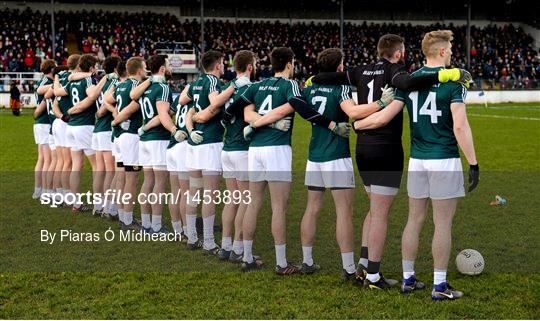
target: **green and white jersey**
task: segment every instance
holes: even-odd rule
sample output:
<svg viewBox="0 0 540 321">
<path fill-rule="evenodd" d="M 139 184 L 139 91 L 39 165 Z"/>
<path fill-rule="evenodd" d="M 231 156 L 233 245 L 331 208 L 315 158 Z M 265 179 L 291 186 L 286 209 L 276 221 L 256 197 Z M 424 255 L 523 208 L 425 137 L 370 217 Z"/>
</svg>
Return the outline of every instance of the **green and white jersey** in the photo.
<svg viewBox="0 0 540 321">
<path fill-rule="evenodd" d="M 154 117 L 158 117 L 157 102 L 163 101 L 172 104 L 172 93 L 169 86 L 164 83 L 152 83 L 140 98 L 139 101 L 143 117 L 143 123 L 146 124 Z M 141 141 L 164 140 L 170 140 L 170 132 L 161 124 L 150 129 L 143 134 L 140 138 Z"/>
<path fill-rule="evenodd" d="M 347 114 L 341 109 L 340 105 L 342 102 L 352 98 L 351 90 L 350 86 L 328 85 L 321 85 L 315 84 L 304 89 L 303 93 L 308 105 L 329 119 L 337 123 L 342 122 L 348 122 L 349 118 Z M 329 129 L 313 124 L 308 159 L 313 162 L 325 162 L 343 158 L 350 158 L 350 154 L 349 139 L 341 137 L 332 133 Z"/>
<path fill-rule="evenodd" d="M 80 102 L 84 100 L 87 96 L 86 90 L 94 85 L 93 81 L 91 77 L 88 77 L 83 79 L 75 81 L 69 82 L 67 87 L 70 99 L 73 106 Z M 77 114 L 71 115 L 68 124 L 72 126 L 94 126 L 95 121 L 96 105 L 92 104 L 82 112 Z"/>
<path fill-rule="evenodd" d="M 113 119 L 113 114 L 107 110 L 103 116 L 98 118 L 96 115 L 94 131 L 92 132 L 102 132 L 111 131 L 111 123 Z M 96 101 L 96 109 L 99 109 L 102 105 L 104 101 L 104 94 L 108 91 L 111 86 L 116 86 L 119 80 L 116 79 L 107 79 L 105 84 L 102 89 L 98 98 Z"/>
<path fill-rule="evenodd" d="M 117 84 L 113 95 L 115 99 L 118 112 L 120 112 L 129 105 L 132 101 L 130 94 L 133 89 L 139 84 L 138 80 L 133 78 L 129 78 L 124 81 Z M 125 121 L 129 123 L 129 128 L 126 130 L 122 129 L 119 125 L 113 127 L 113 137 L 119 137 L 123 133 L 127 132 L 133 134 L 138 134 L 138 128 L 142 126 L 142 115 L 140 111 L 136 111 Z"/>
<path fill-rule="evenodd" d="M 46 109 L 48 117 L 49 123 L 51 126 L 49 132 L 49 134 L 52 134 L 52 125 L 54 121 L 55 119 L 56 121 L 56 117 L 53 111 L 53 100 L 49 98 L 50 99 L 46 99 Z"/>
<path fill-rule="evenodd" d="M 193 106 L 193 102 L 183 106 L 179 104 L 180 95 L 177 95 L 174 99 L 171 105 L 170 109 L 174 114 L 174 122 L 179 131 L 180 130 L 187 132 L 186 123 L 186 117 L 187 111 Z M 171 135 L 169 144 L 167 148 L 170 148 L 174 146 L 178 143 L 175 138 Z"/>
<path fill-rule="evenodd" d="M 65 71 L 62 71 L 58 74 L 59 78 L 59 82 L 61 86 L 65 89 L 68 94 L 68 95 L 64 96 L 60 96 L 56 97 L 60 111 L 62 112 L 63 116 L 69 116 L 68 111 L 72 106 L 73 106 L 72 101 L 69 95 L 69 91 L 68 84 L 69 84 L 68 77 L 73 73 L 70 71 Z"/>
<path fill-rule="evenodd" d="M 208 74 L 204 74 L 191 84 L 187 94 L 189 98 L 191 98 L 194 104 L 192 108 L 196 108 L 196 112 L 206 109 L 210 104 L 209 95 L 214 92 L 221 93 L 221 81 L 213 75 Z M 194 123 L 194 130 L 199 130 L 203 132 L 203 141 L 198 145 L 222 142 L 223 139 L 224 129 L 221 123 L 222 115 L 222 111 L 220 110 L 219 114 L 215 115 L 207 123 Z M 188 142 L 191 145 L 195 145 L 189 137 Z"/>
<path fill-rule="evenodd" d="M 225 125 L 224 145 L 223 148 L 224 151 L 248 151 L 250 143 L 244 139 L 243 132 L 244 127 L 248 125 L 244 119 L 243 112 L 240 112 L 232 118 L 230 122 Z M 247 85 L 237 89 L 226 104 L 225 108 L 232 103 L 237 100 L 241 98 L 241 95 L 252 85 Z M 224 89 L 225 90 L 229 86 L 233 84 L 231 83 L 237 79 L 235 79 L 228 83 Z"/>
<path fill-rule="evenodd" d="M 35 124 L 50 124 L 49 117 L 47 110 L 44 110 L 35 120 Z M 49 85 L 53 83 L 53 80 L 45 76 L 39 81 L 38 88 L 39 88 L 43 86 Z M 36 93 L 35 93 L 37 105 L 39 106 L 39 105 L 42 101 L 44 99 L 44 95 L 40 95 Z"/>
<path fill-rule="evenodd" d="M 396 92 L 395 99 L 405 102 L 409 114 L 411 138 L 411 158 L 420 159 L 439 159 L 458 158 L 460 157 L 456 139 L 453 130 L 453 120 L 450 105 L 453 103 L 464 103 L 467 92 L 466 88 L 462 85 L 454 82 L 435 84 L 431 87 L 420 91 L 406 92 L 399 90 Z M 434 73 L 445 68 L 441 67 L 433 68 L 423 67 L 412 74 L 413 77 L 421 75 Z"/>
<path fill-rule="evenodd" d="M 280 77 L 272 77 L 251 85 L 242 95 L 245 100 L 255 105 L 255 111 L 261 115 L 264 115 L 274 109 L 286 103 L 293 97 L 301 97 L 301 93 L 298 84 L 295 80 L 291 80 Z M 256 129 L 253 134 L 250 147 L 272 146 L 287 145 L 291 145 L 291 139 L 293 124 L 291 120 L 291 128 L 286 132 L 281 131 L 267 126 Z M 293 118 L 294 121 L 294 114 L 292 114 Z"/>
</svg>

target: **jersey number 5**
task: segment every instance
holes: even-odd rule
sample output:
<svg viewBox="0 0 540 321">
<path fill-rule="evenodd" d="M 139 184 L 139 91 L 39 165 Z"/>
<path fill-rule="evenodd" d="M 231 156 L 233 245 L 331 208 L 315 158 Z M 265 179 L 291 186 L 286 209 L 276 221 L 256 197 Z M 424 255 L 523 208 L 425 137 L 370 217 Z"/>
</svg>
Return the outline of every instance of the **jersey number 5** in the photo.
<svg viewBox="0 0 540 321">
<path fill-rule="evenodd" d="M 418 120 L 418 115 L 426 115 L 430 116 L 431 123 L 434 124 L 438 123 L 438 117 L 443 115 L 441 110 L 437 110 L 436 99 L 436 92 L 429 92 L 429 93 L 419 111 L 418 110 L 418 91 L 414 91 L 409 94 L 409 97 L 412 103 L 413 122 L 416 123 Z"/>
</svg>

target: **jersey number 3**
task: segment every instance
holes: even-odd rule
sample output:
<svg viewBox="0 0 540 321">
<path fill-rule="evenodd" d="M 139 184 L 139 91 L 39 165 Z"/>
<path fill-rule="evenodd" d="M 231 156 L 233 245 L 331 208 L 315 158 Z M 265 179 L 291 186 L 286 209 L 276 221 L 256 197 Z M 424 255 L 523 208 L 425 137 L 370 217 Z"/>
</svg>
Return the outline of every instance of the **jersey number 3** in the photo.
<svg viewBox="0 0 540 321">
<path fill-rule="evenodd" d="M 443 115 L 441 110 L 437 110 L 436 97 L 436 92 L 429 92 L 429 93 L 419 111 L 418 110 L 418 91 L 414 91 L 409 94 L 409 97 L 412 103 L 413 122 L 416 123 L 418 120 L 418 115 L 426 115 L 430 116 L 431 123 L 434 124 L 438 123 L 438 117 Z"/>
</svg>

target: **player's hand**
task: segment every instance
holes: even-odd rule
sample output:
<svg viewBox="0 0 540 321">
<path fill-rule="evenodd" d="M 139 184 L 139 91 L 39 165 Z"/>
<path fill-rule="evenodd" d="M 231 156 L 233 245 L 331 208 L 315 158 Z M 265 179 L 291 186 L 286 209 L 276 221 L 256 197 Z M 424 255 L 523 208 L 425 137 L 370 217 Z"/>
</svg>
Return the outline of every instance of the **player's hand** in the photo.
<svg viewBox="0 0 540 321">
<path fill-rule="evenodd" d="M 232 84 L 234 89 L 237 89 L 243 87 L 243 86 L 251 84 L 249 77 L 245 76 L 244 76 L 237 78 Z"/>
<path fill-rule="evenodd" d="M 143 126 L 139 127 L 137 131 L 139 136 L 141 136 L 145 134 L 147 130 L 145 125 L 141 125 Z"/>
<path fill-rule="evenodd" d="M 477 164 L 475 165 L 470 165 L 469 172 L 469 185 L 468 192 L 472 192 L 477 186 L 479 182 L 479 165 Z"/>
<path fill-rule="evenodd" d="M 182 142 L 187 139 L 188 135 L 185 131 L 177 129 L 174 133 L 173 135 L 175 140 L 178 142 Z"/>
<path fill-rule="evenodd" d="M 438 76 L 439 82 L 443 83 L 451 81 L 456 82 L 458 82 L 469 88 L 470 82 L 472 81 L 472 77 L 470 73 L 466 70 L 458 68 L 452 68 L 450 69 L 445 69 L 441 70 L 438 72 Z"/>
<path fill-rule="evenodd" d="M 386 107 L 389 104 L 394 100 L 394 94 L 395 96 L 394 88 L 388 86 L 388 83 L 385 87 L 381 88 L 382 92 L 382 96 L 381 97 L 377 102 L 381 107 L 382 108 Z"/>
<path fill-rule="evenodd" d="M 203 140 L 203 132 L 198 130 L 192 130 L 190 133 L 190 137 L 192 141 L 196 144 L 198 144 L 202 142 Z"/>
<path fill-rule="evenodd" d="M 350 134 L 351 125 L 349 123 L 345 122 L 337 123 L 333 122 L 334 126 L 331 128 L 330 129 L 333 133 L 339 136 L 346 138 L 348 138 Z"/>
<path fill-rule="evenodd" d="M 153 75 L 149 77 L 150 83 L 165 83 L 165 78 L 166 77 L 157 75 Z"/>
<path fill-rule="evenodd" d="M 291 126 L 291 123 L 292 117 L 289 116 L 279 120 L 269 125 L 270 128 L 274 128 L 285 132 L 289 130 Z"/>
<path fill-rule="evenodd" d="M 76 110 L 75 107 L 71 107 L 73 108 L 68 109 L 68 111 L 67 111 L 69 115 L 73 115 L 74 114 Z"/>
<path fill-rule="evenodd" d="M 313 85 L 312 80 L 315 77 L 313 76 L 312 76 L 308 78 L 304 84 L 304 87 L 309 87 Z"/>
<path fill-rule="evenodd" d="M 120 78 L 118 76 L 118 73 L 117 75 L 114 71 L 113 73 L 110 73 L 106 75 L 107 79 L 110 80 L 116 79 Z"/>
<path fill-rule="evenodd" d="M 251 139 L 251 137 L 254 131 L 254 126 L 253 128 L 251 124 L 249 125 L 244 127 L 243 132 L 244 139 L 247 141 L 250 141 Z"/>
</svg>

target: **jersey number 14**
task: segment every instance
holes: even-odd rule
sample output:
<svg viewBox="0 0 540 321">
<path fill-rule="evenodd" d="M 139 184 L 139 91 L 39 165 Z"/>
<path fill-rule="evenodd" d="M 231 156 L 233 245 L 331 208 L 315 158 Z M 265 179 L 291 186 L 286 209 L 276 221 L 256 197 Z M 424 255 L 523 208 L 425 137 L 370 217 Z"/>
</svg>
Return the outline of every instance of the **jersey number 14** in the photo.
<svg viewBox="0 0 540 321">
<path fill-rule="evenodd" d="M 430 116 L 431 123 L 434 124 L 438 123 L 438 117 L 443 115 L 441 110 L 437 110 L 436 97 L 436 92 L 429 92 L 429 93 L 419 111 L 418 110 L 418 95 L 419 95 L 418 91 L 414 91 L 409 94 L 409 98 L 412 103 L 412 111 L 413 121 L 415 124 L 418 120 L 418 115 L 425 115 Z"/>
</svg>

